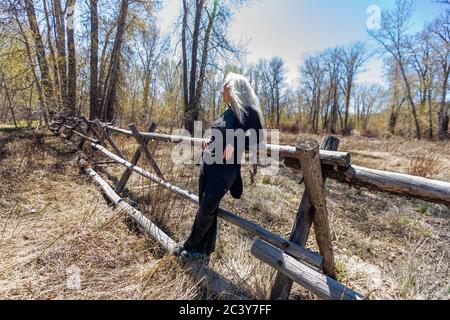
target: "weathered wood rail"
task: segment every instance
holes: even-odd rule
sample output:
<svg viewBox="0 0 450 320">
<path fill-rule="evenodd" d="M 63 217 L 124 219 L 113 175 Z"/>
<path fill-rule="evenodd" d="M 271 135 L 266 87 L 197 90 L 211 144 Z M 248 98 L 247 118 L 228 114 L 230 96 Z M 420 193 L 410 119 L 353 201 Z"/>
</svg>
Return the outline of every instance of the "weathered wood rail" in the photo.
<svg viewBox="0 0 450 320">
<path fill-rule="evenodd" d="M 320 149 L 320 158 L 325 177 L 355 186 L 383 192 L 392 193 L 401 196 L 417 198 L 436 203 L 450 205 L 450 183 L 405 174 L 371 169 L 351 164 L 351 158 L 349 153 Z M 289 167 L 296 169 L 301 170 L 300 156 L 301 152 L 295 146 L 283 146 L 267 144 L 261 144 L 258 148 L 259 153 L 265 153 L 278 152 L 281 159 L 285 159 L 285 164 Z M 201 145 L 204 139 L 193 138 L 185 136 L 161 134 L 146 132 L 140 132 L 141 136 L 148 139 L 172 143 L 189 142 L 197 145 Z M 111 131 L 129 136 L 134 136 L 131 131 L 107 125 Z"/>
<path fill-rule="evenodd" d="M 316 141 L 300 139 L 295 147 L 264 144 L 258 145 L 258 152 L 265 155 L 277 152 L 287 166 L 302 171 L 305 188 L 289 241 L 250 221 L 222 208 L 218 212 L 219 217 L 247 231 L 260 239 L 255 241 L 251 251 L 255 257 L 275 268 L 278 272 L 270 297 L 272 299 L 288 299 L 293 280 L 323 299 L 343 299 L 360 300 L 364 297 L 335 280 L 336 272 L 324 186 L 327 177 L 353 186 L 391 193 L 396 195 L 417 198 L 450 206 L 450 183 L 417 177 L 404 174 L 375 170 L 352 165 L 349 153 L 337 151 L 339 140 L 334 137 L 326 137 L 320 149 Z M 102 189 L 115 206 L 119 207 L 131 217 L 154 239 L 170 252 L 174 251 L 175 242 L 140 212 L 127 204 L 120 195 L 133 172 L 138 174 L 182 197 L 194 203 L 199 204 L 198 196 L 187 190 L 177 187 L 165 179 L 147 145 L 150 140 L 174 143 L 185 142 L 200 146 L 206 140 L 177 135 L 170 135 L 155 133 L 155 124 L 151 125 L 148 132 L 139 132 L 135 125 L 131 124 L 127 130 L 105 123 L 56 115 L 49 129 L 69 140 L 74 134 L 81 139 L 79 149 L 85 147 L 104 156 L 114 163 L 124 166 L 125 170 L 114 189 L 91 168 L 82 163 L 87 173 Z M 110 133 L 122 134 L 134 138 L 138 146 L 132 158 L 128 162 Z M 212 279 L 207 285 L 218 294 L 228 292 L 231 287 L 226 281 L 205 265 L 200 268 L 203 275 Z M 320 254 L 305 248 L 306 242 L 313 224 Z M 138 162 L 143 154 L 150 163 L 154 174 L 138 166 Z M 110 151 L 105 147 L 107 141 L 114 152 Z M 60 128 L 68 129 L 69 133 L 61 132 Z"/>
</svg>

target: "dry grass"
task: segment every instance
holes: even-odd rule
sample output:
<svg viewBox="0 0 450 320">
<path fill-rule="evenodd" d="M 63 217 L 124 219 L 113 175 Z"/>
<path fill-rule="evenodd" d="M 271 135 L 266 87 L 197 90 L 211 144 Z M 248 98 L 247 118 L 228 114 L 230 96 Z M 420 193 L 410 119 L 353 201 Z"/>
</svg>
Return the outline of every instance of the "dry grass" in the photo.
<svg viewBox="0 0 450 320">
<path fill-rule="evenodd" d="M 408 169 L 408 173 L 412 175 L 424 177 L 432 177 L 439 173 L 442 169 L 442 165 L 440 161 L 443 155 L 439 154 L 425 153 L 418 155 L 414 158 L 410 160 L 410 164 Z"/>
<path fill-rule="evenodd" d="M 133 229 L 122 215 L 108 207 L 97 188 L 72 165 L 76 155 L 66 146 L 52 137 L 34 137 L 27 134 L 0 134 L 0 176 L 4 182 L 0 187 L 0 228 L 4 230 L 0 238 L 0 298 L 149 299 L 213 299 L 212 295 L 199 289 L 198 282 L 173 258 L 166 255 L 157 244 Z M 327 182 L 327 195 L 331 226 L 340 281 L 374 299 L 450 299 L 449 254 L 450 235 L 448 221 L 450 214 L 448 208 L 416 200 L 409 200 L 385 194 L 352 189 L 335 182 Z M 237 201 L 227 195 L 221 205 L 286 237 L 289 233 L 303 188 L 297 173 L 283 167 L 278 177 L 263 177 L 258 174 L 254 185 L 250 185 L 248 170 L 244 168 L 245 191 L 242 201 Z M 409 173 L 417 154 L 441 155 L 434 160 L 436 170 L 426 172 L 428 177 L 450 181 L 450 143 L 443 144 L 397 140 L 388 141 L 358 138 L 343 138 L 340 149 L 352 152 L 353 163 L 375 168 Z M 226 222 L 219 220 L 219 238 L 210 265 L 218 272 L 256 299 L 267 299 L 275 274 L 274 270 L 253 258 L 248 251 L 255 237 Z M 178 241 L 184 239 L 189 232 L 196 212 L 196 206 L 134 174 L 128 185 L 127 198 Z M 170 144 L 152 145 L 157 160 L 167 179 L 182 188 L 197 191 L 197 166 L 173 166 L 170 161 Z M 69 290 L 66 285 L 69 266 L 80 267 L 82 283 L 81 290 Z M 101 175 L 113 182 L 123 173 L 123 167 L 104 166 Z M 116 137 L 127 156 L 131 157 L 136 147 L 132 140 L 124 137 Z M 292 299 L 317 299 L 313 295 L 294 284 Z M 291 144 L 297 139 L 295 135 L 283 134 L 282 143 Z M 317 251 L 313 235 L 306 245 Z M 151 171 L 147 161 L 142 161 L 139 165 Z"/>
<path fill-rule="evenodd" d="M 0 208 L 0 297 L 4 299 L 191 299 L 202 297 L 195 280 L 173 258 L 160 255 L 160 248 L 151 240 L 129 229 L 122 214 L 108 207 L 100 192 L 88 179 L 80 174 L 74 164 L 75 154 L 66 151 L 70 148 L 50 137 L 42 137 L 46 144 L 28 136 L 6 136 L 2 134 L 2 150 L 0 199 L 2 204 Z M 81 290 L 72 290 L 66 286 L 73 267 L 80 269 Z"/>
</svg>

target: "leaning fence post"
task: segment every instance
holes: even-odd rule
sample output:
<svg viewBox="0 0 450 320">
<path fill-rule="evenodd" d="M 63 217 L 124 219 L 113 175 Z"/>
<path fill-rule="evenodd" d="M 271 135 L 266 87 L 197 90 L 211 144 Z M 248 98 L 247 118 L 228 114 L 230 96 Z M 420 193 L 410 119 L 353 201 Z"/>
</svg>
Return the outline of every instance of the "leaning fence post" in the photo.
<svg viewBox="0 0 450 320">
<path fill-rule="evenodd" d="M 103 135 L 103 131 L 101 127 L 99 128 L 96 122 L 97 121 L 91 121 L 93 122 L 89 122 L 91 130 L 92 130 L 95 136 L 97 136 L 98 139 L 101 145 L 106 145 L 104 144 L 104 140 L 105 140 Z M 102 130 L 99 130 L 100 129 Z"/>
<path fill-rule="evenodd" d="M 115 142 L 110 135 L 107 127 L 102 125 L 98 119 L 96 119 L 95 122 L 97 126 L 98 129 L 103 136 L 110 144 L 115 151 L 116 154 L 122 158 L 126 159 L 125 158 L 125 157 Z"/>
<path fill-rule="evenodd" d="M 131 175 L 133 171 L 133 170 L 127 168 L 118 182 L 115 188 L 115 192 L 119 194 L 122 192 Z M 139 145 L 133 156 L 130 162 L 134 165 L 138 165 L 137 164 L 142 154 L 140 146 Z M 150 132 L 155 132 L 156 130 L 156 125 L 153 121 L 151 123 L 148 130 Z M 149 140 L 149 139 L 145 139 L 146 146 Z"/>
<path fill-rule="evenodd" d="M 148 151 L 147 145 L 144 140 L 140 134 L 138 129 L 136 125 L 134 124 L 130 124 L 129 127 L 134 137 L 138 143 L 139 147 L 140 145 L 141 152 L 143 152 L 150 163 L 157 176 L 163 179 L 164 179 L 163 175 L 161 171 L 149 150 Z"/>
<path fill-rule="evenodd" d="M 314 213 L 316 208 L 312 205 L 307 192 L 305 188 L 297 213 L 289 241 L 305 247 L 308 238 L 312 223 Z M 291 291 L 293 281 L 288 277 L 282 273 L 278 272 L 271 290 L 270 299 L 273 300 L 284 300 L 288 299 Z M 339 146 L 340 140 L 333 136 L 327 136 L 323 138 L 320 149 L 322 150 L 337 151 Z M 324 182 L 327 179 L 323 176 Z"/>
<path fill-rule="evenodd" d="M 324 272 L 328 275 L 334 278 L 336 277 L 336 271 L 332 243 L 327 210 L 323 176 L 322 171 L 319 146 L 316 140 L 310 139 L 301 140 L 297 142 L 296 148 L 300 155 L 300 159 L 305 186 L 305 189 L 315 210 L 313 218 L 314 229 L 317 243 L 321 254 L 325 259 L 324 268 Z"/>
</svg>

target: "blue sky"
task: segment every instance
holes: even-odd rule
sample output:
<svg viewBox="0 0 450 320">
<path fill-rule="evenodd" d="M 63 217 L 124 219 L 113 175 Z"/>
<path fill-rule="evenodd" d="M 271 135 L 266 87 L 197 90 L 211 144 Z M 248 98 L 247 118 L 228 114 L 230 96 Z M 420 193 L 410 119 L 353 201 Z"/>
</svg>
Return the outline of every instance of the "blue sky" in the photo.
<svg viewBox="0 0 450 320">
<path fill-rule="evenodd" d="M 370 5 L 375 5 L 382 9 L 394 6 L 394 0 L 252 0 L 249 4 L 240 9 L 231 22 L 230 34 L 233 39 L 238 40 L 243 39 L 248 42 L 248 51 L 247 62 L 254 62 L 260 58 L 270 58 L 276 55 L 281 57 L 285 60 L 288 71 L 288 81 L 294 81 L 298 76 L 297 69 L 305 55 L 312 52 L 339 45 L 359 40 L 370 40 L 366 31 L 366 23 L 369 17 L 367 10 Z M 426 21 L 431 20 L 440 14 L 444 7 L 429 0 L 416 0 L 416 10 L 413 20 L 412 31 L 420 30 Z M 180 10 L 180 0 L 164 0 L 161 15 L 162 28 L 167 30 L 174 22 Z M 358 78 L 358 82 L 382 82 L 382 65 L 379 58 L 374 58 L 367 64 L 366 69 Z"/>
</svg>

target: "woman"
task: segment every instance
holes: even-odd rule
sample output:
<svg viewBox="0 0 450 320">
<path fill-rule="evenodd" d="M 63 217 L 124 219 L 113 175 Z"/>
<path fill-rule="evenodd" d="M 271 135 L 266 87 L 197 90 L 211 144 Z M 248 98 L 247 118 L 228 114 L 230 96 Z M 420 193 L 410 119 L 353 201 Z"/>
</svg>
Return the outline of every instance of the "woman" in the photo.
<svg viewBox="0 0 450 320">
<path fill-rule="evenodd" d="M 237 138 L 227 140 L 226 130 L 233 130 L 237 132 L 246 132 L 251 134 L 243 137 L 246 150 L 263 140 L 262 131 L 264 122 L 258 99 L 248 80 L 244 76 L 233 73 L 229 73 L 226 78 L 223 89 L 223 101 L 228 105 L 228 109 L 223 113 L 219 119 L 212 124 L 212 131 L 221 133 L 223 138 L 223 145 L 214 138 L 209 142 L 203 144 L 203 160 L 200 168 L 199 185 L 199 207 L 191 233 L 186 241 L 179 244 L 176 253 L 188 259 L 200 259 L 208 257 L 215 249 L 217 230 L 217 215 L 220 202 L 229 190 L 233 198 L 240 199 L 243 190 L 240 159 L 244 150 L 238 146 Z M 205 161 L 206 156 L 211 156 L 215 161 Z M 222 146 L 222 150 L 215 150 L 218 146 Z"/>
</svg>

